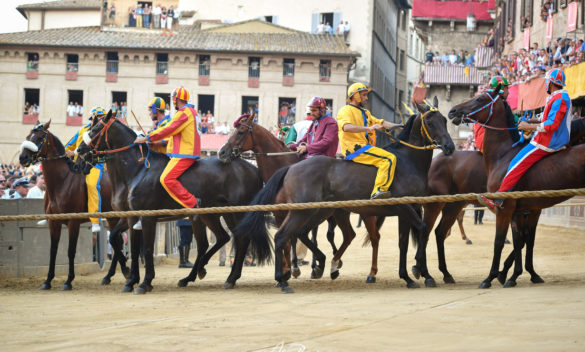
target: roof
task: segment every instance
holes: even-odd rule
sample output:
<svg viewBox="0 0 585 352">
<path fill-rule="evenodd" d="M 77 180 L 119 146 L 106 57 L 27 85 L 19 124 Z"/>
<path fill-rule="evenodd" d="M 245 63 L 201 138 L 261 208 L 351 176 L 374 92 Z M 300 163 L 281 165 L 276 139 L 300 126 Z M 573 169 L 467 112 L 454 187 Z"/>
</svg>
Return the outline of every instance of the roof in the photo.
<svg viewBox="0 0 585 352">
<path fill-rule="evenodd" d="M 51 1 L 29 4 L 24 4 L 17 7 L 17 10 L 26 18 L 26 10 L 98 10 L 98 12 L 101 8 L 101 0 L 59 0 L 55 1 Z"/>
<path fill-rule="evenodd" d="M 302 33 L 306 33 L 291 28 L 256 19 L 251 19 L 249 20 L 227 24 L 220 26 L 207 29 L 205 31 L 209 32 L 222 33 L 284 33 L 289 34 Z"/>
<path fill-rule="evenodd" d="M 438 0 L 412 0 L 412 14 L 413 20 L 424 18 L 425 19 L 467 20 L 468 14 L 473 14 L 476 20 L 492 20 L 488 10 L 493 10 L 495 7 L 495 0 L 481 1 L 477 2 L 476 0 L 467 1 L 463 0 L 450 0 L 446 1 Z"/>
<path fill-rule="evenodd" d="M 304 32 L 282 33 L 219 33 L 211 31 L 198 31 L 191 29 L 182 29 L 171 36 L 162 36 L 161 31 L 136 29 L 108 29 L 102 30 L 98 27 L 74 27 L 70 28 L 49 29 L 34 31 L 0 34 L 0 46 L 14 45 L 39 47 L 88 48 L 122 49 L 159 50 L 171 51 L 230 52 L 276 54 L 295 54 L 357 57 L 359 53 L 351 51 L 337 35 L 318 34 L 312 34 Z"/>
</svg>

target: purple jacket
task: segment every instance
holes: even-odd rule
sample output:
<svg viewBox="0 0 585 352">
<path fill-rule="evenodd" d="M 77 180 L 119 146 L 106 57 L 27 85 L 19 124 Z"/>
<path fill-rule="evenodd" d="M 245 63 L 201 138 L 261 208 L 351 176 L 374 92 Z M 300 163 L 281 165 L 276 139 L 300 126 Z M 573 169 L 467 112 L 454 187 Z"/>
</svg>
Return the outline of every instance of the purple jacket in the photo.
<svg viewBox="0 0 585 352">
<path fill-rule="evenodd" d="M 335 157 L 338 147 L 339 142 L 338 135 L 338 125 L 335 119 L 328 115 L 317 121 L 314 121 L 305 135 L 299 142 L 289 146 L 291 150 L 295 150 L 302 143 L 306 143 L 307 147 L 307 153 L 303 156 L 305 158 L 317 155 L 323 155 L 331 157 Z"/>
</svg>

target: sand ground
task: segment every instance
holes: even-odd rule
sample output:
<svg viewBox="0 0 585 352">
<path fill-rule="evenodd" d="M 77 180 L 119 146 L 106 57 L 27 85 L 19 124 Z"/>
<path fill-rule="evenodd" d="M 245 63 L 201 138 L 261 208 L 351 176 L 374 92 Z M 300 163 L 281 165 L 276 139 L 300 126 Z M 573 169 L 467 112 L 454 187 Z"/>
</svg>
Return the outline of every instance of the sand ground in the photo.
<svg viewBox="0 0 585 352">
<path fill-rule="evenodd" d="M 229 272 L 229 267 L 219 267 L 216 257 L 209 263 L 207 278 L 179 289 L 175 283 L 187 274 L 186 270 L 177 268 L 175 259 L 167 259 L 157 266 L 153 292 L 140 296 L 120 293 L 124 280 L 118 272 L 109 287 L 98 285 L 104 273 L 76 277 L 71 293 L 58 290 L 66 277 L 56 277 L 51 292 L 38 291 L 44 278 L 9 279 L 0 283 L 0 351 L 258 351 L 540 351 L 585 351 L 585 230 L 542 226 L 538 229 L 535 250 L 535 268 L 547 283 L 536 285 L 531 283 L 526 273 L 519 278 L 517 288 L 504 289 L 495 280 L 492 289 L 481 290 L 476 287 L 487 274 L 491 263 L 494 223 L 487 222 L 482 226 L 473 226 L 469 214 L 464 223 L 474 245 L 465 245 L 456 228 L 445 244 L 449 269 L 458 284 L 444 285 L 437 264 L 434 238 L 429 243 L 429 267 L 439 286 L 434 288 L 407 289 L 398 276 L 397 224 L 395 219 L 388 219 L 382 230 L 378 282 L 374 284 L 364 283 L 370 267 L 371 248 L 360 246 L 366 229 L 357 229 L 358 236 L 345 254 L 340 277 L 333 282 L 328 278 L 329 265 L 323 279 L 311 281 L 309 266 L 301 266 L 302 276 L 290 282 L 296 292 L 286 296 L 274 287 L 273 266 L 245 268 L 235 290 L 222 290 L 222 285 Z M 320 247 L 330 257 L 331 250 L 321 230 Z M 413 264 L 414 251 L 410 248 L 409 267 Z M 511 246 L 505 246 L 505 254 L 511 250 Z"/>
</svg>

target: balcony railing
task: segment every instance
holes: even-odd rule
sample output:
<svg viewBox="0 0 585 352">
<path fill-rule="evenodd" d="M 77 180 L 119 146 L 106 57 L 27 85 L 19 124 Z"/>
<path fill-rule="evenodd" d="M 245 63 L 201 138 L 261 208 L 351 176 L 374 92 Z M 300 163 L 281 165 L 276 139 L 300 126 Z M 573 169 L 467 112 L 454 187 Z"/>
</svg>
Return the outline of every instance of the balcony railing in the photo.
<svg viewBox="0 0 585 352">
<path fill-rule="evenodd" d="M 460 66 L 445 66 L 435 65 L 433 66 L 426 66 L 424 70 L 424 83 L 429 84 L 449 84 L 472 85 L 479 85 L 483 83 L 483 72 L 473 67 L 469 67 L 469 71 L 466 75 L 466 67 Z"/>
<path fill-rule="evenodd" d="M 158 61 L 156 67 L 156 74 L 159 75 L 168 75 L 168 62 L 162 62 Z"/>
<path fill-rule="evenodd" d="M 210 74 L 210 65 L 207 63 L 202 63 L 204 64 L 199 64 L 199 76 L 209 76 Z"/>
<path fill-rule="evenodd" d="M 283 66 L 283 75 L 286 76 L 294 76 L 294 63 L 284 63 Z"/>
<path fill-rule="evenodd" d="M 486 67 L 490 67 L 493 65 L 494 53 L 494 48 L 492 47 L 480 47 L 475 50 L 475 63 L 476 67 L 480 67 L 481 68 Z"/>
</svg>

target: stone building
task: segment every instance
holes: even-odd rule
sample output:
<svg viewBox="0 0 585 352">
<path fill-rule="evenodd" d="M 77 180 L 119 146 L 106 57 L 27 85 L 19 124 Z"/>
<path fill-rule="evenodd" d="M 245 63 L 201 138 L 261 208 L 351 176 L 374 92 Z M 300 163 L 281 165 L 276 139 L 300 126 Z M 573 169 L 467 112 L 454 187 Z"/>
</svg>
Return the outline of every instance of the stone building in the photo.
<svg viewBox="0 0 585 352">
<path fill-rule="evenodd" d="M 315 35 L 260 21 L 247 21 L 203 31 L 183 28 L 172 36 L 163 36 L 157 31 L 148 32 L 116 28 L 82 27 L 51 29 L 18 33 L 0 34 L 0 65 L 4 68 L 1 74 L 0 103 L 3 107 L 0 117 L 4 128 L 0 132 L 0 160 L 11 161 L 20 144 L 37 118 L 43 121 L 52 120 L 52 131 L 62 139 L 69 138 L 87 118 L 92 106 L 110 107 L 115 103 L 126 102 L 128 109 L 128 122 L 132 126 L 131 111 L 135 113 L 143 126 L 150 126 L 146 105 L 155 94 L 168 101 L 173 88 L 184 86 L 191 92 L 191 102 L 202 111 L 210 110 L 216 117 L 216 121 L 230 123 L 243 112 L 257 106 L 260 123 L 268 128 L 277 125 L 279 108 L 284 102 L 302 107 L 314 94 L 324 97 L 335 111 L 344 104 L 348 80 L 348 72 L 358 54 L 350 50 L 339 36 Z M 68 114 L 68 103 L 78 103 L 85 109 L 81 117 Z M 22 114 L 27 102 L 41 107 L 38 115 Z M 302 108 L 298 108 L 296 118 L 302 116 Z"/>
</svg>

